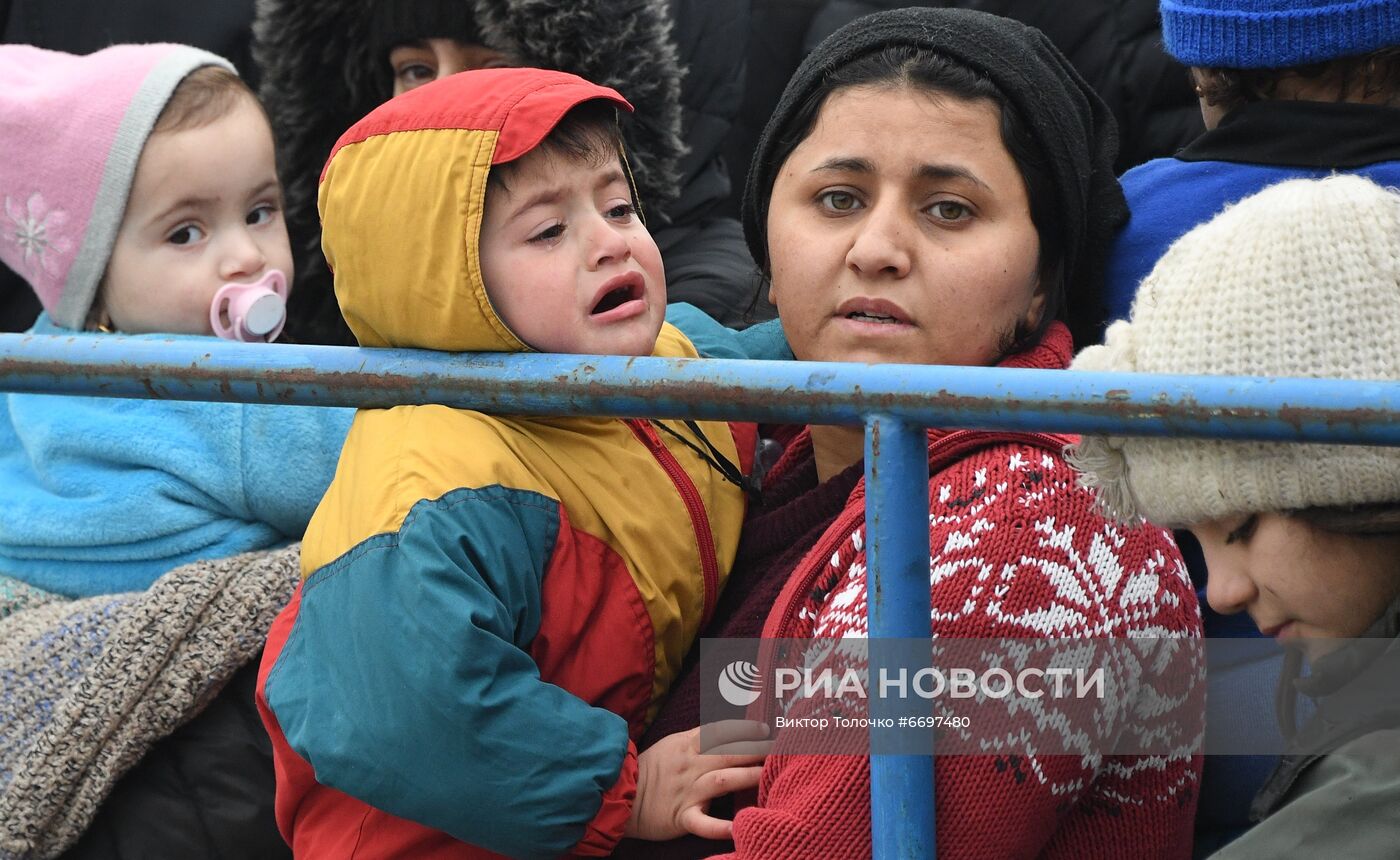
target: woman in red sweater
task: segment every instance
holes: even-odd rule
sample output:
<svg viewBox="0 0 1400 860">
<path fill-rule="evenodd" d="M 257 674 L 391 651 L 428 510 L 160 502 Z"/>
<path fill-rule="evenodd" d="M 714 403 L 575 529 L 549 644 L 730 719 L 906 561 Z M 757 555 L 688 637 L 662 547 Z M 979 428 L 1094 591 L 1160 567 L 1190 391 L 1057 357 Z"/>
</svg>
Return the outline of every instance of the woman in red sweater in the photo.
<svg viewBox="0 0 1400 860">
<path fill-rule="evenodd" d="M 1126 215 L 1112 167 L 1115 145 L 1113 123 L 1103 105 L 1040 33 L 1005 19 L 966 11 L 917 8 L 869 16 L 847 26 L 817 48 L 792 79 L 759 144 L 745 194 L 745 227 L 751 249 L 765 272 L 795 359 L 1064 369 L 1072 356 L 1071 329 L 1088 332 L 1098 324 L 1098 277 L 1106 241 Z M 1196 598 L 1169 532 L 1150 526 L 1126 529 L 1097 515 L 1053 438 L 930 431 L 930 545 L 934 635 L 945 638 L 1200 637 Z M 937 843 L 942 858 L 1073 857 L 1188 857 L 1201 761 L 1190 735 L 1164 754 L 1147 756 L 1010 754 L 940 757 L 936 766 Z M 866 633 L 862 428 L 812 426 L 794 439 L 766 479 L 763 500 L 751 513 L 731 578 L 708 637 L 864 637 Z M 732 858 L 865 858 L 871 854 L 869 760 L 863 756 L 782 754 L 782 735 L 764 770 L 757 806 L 738 811 Z M 699 684 L 693 673 L 681 680 L 650 733 L 656 738 L 698 725 Z M 1148 679 L 1127 690 L 1105 722 L 1118 724 L 1152 696 Z M 705 856 L 728 845 L 669 844 L 673 856 Z"/>
</svg>

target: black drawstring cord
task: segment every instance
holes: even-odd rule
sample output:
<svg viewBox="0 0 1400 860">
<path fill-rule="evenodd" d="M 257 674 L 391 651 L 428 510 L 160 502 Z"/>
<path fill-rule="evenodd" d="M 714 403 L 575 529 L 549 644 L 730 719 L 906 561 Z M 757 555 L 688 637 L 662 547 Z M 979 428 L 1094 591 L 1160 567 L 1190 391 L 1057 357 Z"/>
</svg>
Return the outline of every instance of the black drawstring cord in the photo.
<svg viewBox="0 0 1400 860">
<path fill-rule="evenodd" d="M 702 449 L 693 442 L 658 420 L 648 419 L 653 426 L 673 437 L 692 450 L 714 469 L 722 475 L 724 479 L 740 488 L 755 505 L 760 504 L 761 498 L 758 483 L 750 476 L 746 476 L 737 465 L 730 461 L 715 447 L 694 420 L 685 420 L 681 422 L 694 433 L 704 444 L 708 451 Z"/>
</svg>

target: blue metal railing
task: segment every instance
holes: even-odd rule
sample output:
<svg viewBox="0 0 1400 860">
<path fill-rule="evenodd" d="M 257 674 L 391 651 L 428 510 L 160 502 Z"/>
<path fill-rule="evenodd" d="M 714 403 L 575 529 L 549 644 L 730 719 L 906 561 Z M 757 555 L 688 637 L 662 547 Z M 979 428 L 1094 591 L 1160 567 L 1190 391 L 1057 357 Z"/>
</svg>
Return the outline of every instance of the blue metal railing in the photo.
<svg viewBox="0 0 1400 860">
<path fill-rule="evenodd" d="M 197 400 L 378 407 L 430 403 L 512 414 L 561 414 L 865 425 L 871 638 L 922 637 L 928 634 L 927 460 L 923 427 L 944 427 L 1400 445 L 1400 383 L 1077 373 L 1014 369 L 535 355 L 448 355 L 434 352 L 96 337 L 0 334 L 0 391 Z M 933 766 L 927 755 L 872 757 L 872 833 L 877 859 L 934 857 Z"/>
</svg>

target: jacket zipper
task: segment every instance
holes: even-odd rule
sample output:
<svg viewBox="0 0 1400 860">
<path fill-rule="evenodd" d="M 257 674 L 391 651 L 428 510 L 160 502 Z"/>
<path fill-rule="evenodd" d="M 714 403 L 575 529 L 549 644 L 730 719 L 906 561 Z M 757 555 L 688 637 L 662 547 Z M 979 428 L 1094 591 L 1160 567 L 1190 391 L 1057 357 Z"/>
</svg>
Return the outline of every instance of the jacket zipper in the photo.
<svg viewBox="0 0 1400 860">
<path fill-rule="evenodd" d="M 707 626 L 715 607 L 719 591 L 719 571 L 713 536 L 703 502 L 694 483 L 674 455 L 665 445 L 653 428 L 643 420 L 627 419 L 626 423 L 636 437 L 644 444 L 671 479 L 688 511 L 699 550 L 704 588 L 702 618 L 699 630 Z"/>
</svg>

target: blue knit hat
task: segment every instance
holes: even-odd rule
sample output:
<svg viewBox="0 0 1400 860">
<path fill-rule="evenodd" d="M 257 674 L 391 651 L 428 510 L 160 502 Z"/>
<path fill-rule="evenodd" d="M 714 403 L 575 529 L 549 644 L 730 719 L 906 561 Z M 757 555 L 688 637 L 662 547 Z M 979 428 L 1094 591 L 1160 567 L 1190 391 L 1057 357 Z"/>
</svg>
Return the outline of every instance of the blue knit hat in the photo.
<svg viewBox="0 0 1400 860">
<path fill-rule="evenodd" d="M 1164 44 L 1171 55 L 1187 65 L 1232 68 L 1280 68 L 1322 62 L 1400 45 L 1400 0 L 1160 0 Z"/>
</svg>

